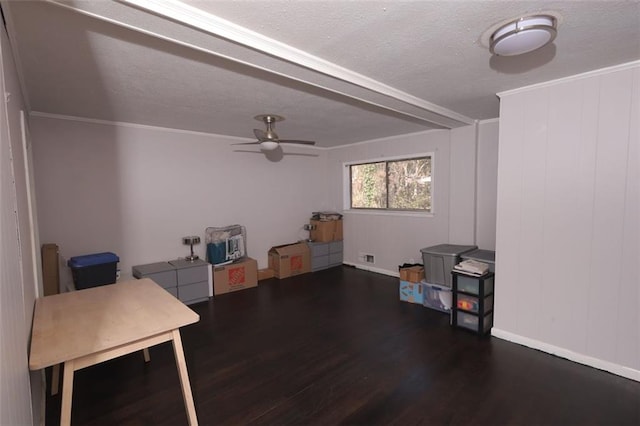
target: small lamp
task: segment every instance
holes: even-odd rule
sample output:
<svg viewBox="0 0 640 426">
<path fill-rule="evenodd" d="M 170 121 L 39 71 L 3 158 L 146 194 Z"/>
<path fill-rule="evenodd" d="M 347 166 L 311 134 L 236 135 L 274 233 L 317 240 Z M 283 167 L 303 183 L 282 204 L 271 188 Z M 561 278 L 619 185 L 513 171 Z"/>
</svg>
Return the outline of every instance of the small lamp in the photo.
<svg viewBox="0 0 640 426">
<path fill-rule="evenodd" d="M 186 256 L 185 259 L 192 262 L 200 258 L 199 257 L 199 256 L 194 254 L 193 245 L 195 244 L 199 244 L 200 242 L 200 237 L 198 236 L 188 236 L 183 238 L 182 240 L 184 245 L 190 245 L 190 256 Z"/>
</svg>

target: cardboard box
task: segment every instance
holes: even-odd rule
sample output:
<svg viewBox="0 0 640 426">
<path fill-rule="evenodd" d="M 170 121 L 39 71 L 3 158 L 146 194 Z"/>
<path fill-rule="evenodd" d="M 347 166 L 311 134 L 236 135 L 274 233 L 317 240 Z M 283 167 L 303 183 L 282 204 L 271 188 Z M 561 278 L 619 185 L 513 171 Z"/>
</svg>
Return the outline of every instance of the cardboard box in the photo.
<svg viewBox="0 0 640 426">
<path fill-rule="evenodd" d="M 317 220 L 310 220 L 310 225 L 313 227 L 310 231 L 310 239 L 315 242 L 324 242 L 339 241 L 343 239 L 343 223 L 342 218 L 338 220 L 323 221 Z"/>
<path fill-rule="evenodd" d="M 258 281 L 260 281 L 272 278 L 276 275 L 275 274 L 273 270 L 269 268 L 258 269 Z"/>
<path fill-rule="evenodd" d="M 256 287 L 258 283 L 257 274 L 257 260 L 250 258 L 249 258 L 229 264 L 213 267 L 213 278 L 214 294 L 218 295 L 249 288 Z"/>
<path fill-rule="evenodd" d="M 423 266 L 419 266 L 415 266 L 407 267 L 401 267 L 399 272 L 400 276 L 400 280 L 404 281 L 408 281 L 414 283 L 419 283 L 425 278 L 425 274 Z"/>
<path fill-rule="evenodd" d="M 406 281 L 401 280 L 399 286 L 399 291 L 400 301 L 403 301 L 423 305 L 424 303 L 424 291 L 422 283 L 414 283 Z"/>
<path fill-rule="evenodd" d="M 296 243 L 272 247 L 269 251 L 269 268 L 273 270 L 276 278 L 285 278 L 306 273 L 311 272 L 310 250 L 306 242 Z"/>
<path fill-rule="evenodd" d="M 44 296 L 54 295 L 59 293 L 60 284 L 59 273 L 59 247 L 55 244 L 43 244 L 41 249 L 42 259 L 43 287 Z"/>
</svg>

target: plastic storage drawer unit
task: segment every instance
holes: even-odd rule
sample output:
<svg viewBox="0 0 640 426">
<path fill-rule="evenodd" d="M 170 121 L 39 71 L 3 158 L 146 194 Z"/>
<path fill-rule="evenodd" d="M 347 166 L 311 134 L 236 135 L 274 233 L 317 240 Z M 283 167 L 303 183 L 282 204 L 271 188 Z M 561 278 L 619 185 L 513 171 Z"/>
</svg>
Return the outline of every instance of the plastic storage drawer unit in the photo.
<svg viewBox="0 0 640 426">
<path fill-rule="evenodd" d="M 451 277 L 451 272 L 456 264 L 460 262 L 460 256 L 464 253 L 477 249 L 476 245 L 462 245 L 443 244 L 421 249 L 425 273 L 425 280 L 429 283 L 442 285 L 451 288 L 452 284 Z"/>
<path fill-rule="evenodd" d="M 453 270 L 452 274 L 453 278 L 453 302 L 451 320 L 451 324 L 454 326 L 465 328 L 473 331 L 480 335 L 484 335 L 492 328 L 493 322 L 494 294 L 494 273 L 488 272 L 484 275 L 479 277 L 469 276 Z"/>
<path fill-rule="evenodd" d="M 117 278 L 117 264 L 119 260 L 118 256 L 110 252 L 105 252 L 72 257 L 68 261 L 68 266 L 71 268 L 74 284 L 77 290 L 103 285 L 115 283 Z"/>
</svg>

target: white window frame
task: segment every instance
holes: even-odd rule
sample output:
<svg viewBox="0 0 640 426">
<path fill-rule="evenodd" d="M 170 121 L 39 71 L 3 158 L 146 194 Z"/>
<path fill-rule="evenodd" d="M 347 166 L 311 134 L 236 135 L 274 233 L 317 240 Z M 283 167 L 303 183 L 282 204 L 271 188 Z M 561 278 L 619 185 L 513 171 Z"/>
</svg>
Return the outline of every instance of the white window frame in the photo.
<svg viewBox="0 0 640 426">
<path fill-rule="evenodd" d="M 431 217 L 435 215 L 435 198 L 436 186 L 434 177 L 436 173 L 436 152 L 426 152 L 424 153 L 415 153 L 404 155 L 392 156 L 345 162 L 343 164 L 343 212 L 349 214 L 381 215 L 386 216 L 402 216 L 425 217 Z M 350 166 L 355 165 L 391 161 L 419 159 L 418 158 L 431 157 L 431 209 L 429 212 L 425 211 L 409 210 L 379 209 L 367 209 L 363 208 L 351 209 L 351 185 Z"/>
</svg>

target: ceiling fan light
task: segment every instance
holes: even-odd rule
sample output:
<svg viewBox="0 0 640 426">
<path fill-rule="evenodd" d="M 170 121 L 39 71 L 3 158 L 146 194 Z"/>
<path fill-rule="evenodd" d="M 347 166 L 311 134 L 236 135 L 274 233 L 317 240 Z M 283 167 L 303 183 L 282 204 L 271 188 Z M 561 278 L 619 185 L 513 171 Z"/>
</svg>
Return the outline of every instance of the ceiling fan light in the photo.
<svg viewBox="0 0 640 426">
<path fill-rule="evenodd" d="M 271 141 L 264 141 L 260 143 L 260 146 L 261 150 L 270 151 L 276 150 L 279 145 L 277 142 Z"/>
<path fill-rule="evenodd" d="M 553 41 L 557 34 L 557 21 L 553 16 L 547 15 L 538 15 L 520 18 L 501 27 L 493 33 L 490 39 L 490 53 L 500 56 L 512 56 L 527 53 L 540 48 Z"/>
</svg>

